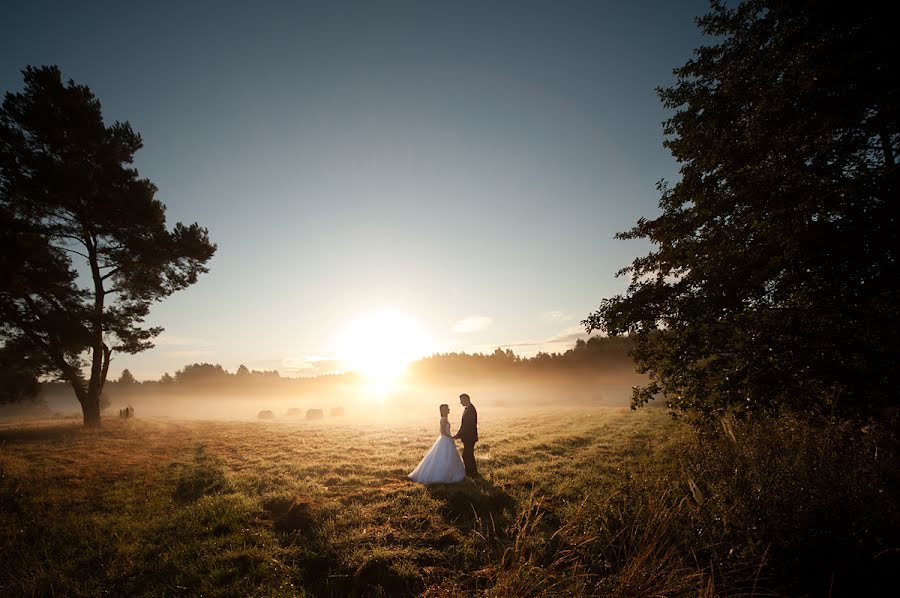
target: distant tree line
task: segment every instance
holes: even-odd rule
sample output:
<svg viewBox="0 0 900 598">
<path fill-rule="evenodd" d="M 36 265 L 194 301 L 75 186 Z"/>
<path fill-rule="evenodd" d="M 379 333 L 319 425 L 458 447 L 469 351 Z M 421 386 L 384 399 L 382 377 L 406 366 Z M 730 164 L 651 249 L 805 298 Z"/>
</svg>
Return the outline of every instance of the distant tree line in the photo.
<svg viewBox="0 0 900 598">
<path fill-rule="evenodd" d="M 584 378 L 586 374 L 634 372 L 634 365 L 629 355 L 635 341 L 629 336 L 597 337 L 576 341 L 573 347 L 563 352 L 540 352 L 532 357 L 521 357 L 509 349 L 498 348 L 491 353 L 448 353 L 429 356 L 410 364 L 407 374 L 410 380 L 420 383 L 445 383 L 464 380 L 468 382 L 490 380 L 511 381 L 537 377 L 559 377 Z M 247 395 L 259 392 L 313 390 L 317 387 L 327 388 L 339 383 L 352 383 L 357 380 L 357 374 L 350 372 L 299 378 L 281 376 L 277 370 L 252 370 L 241 364 L 233 374 L 220 364 L 195 363 L 184 366 L 172 375 L 166 372 L 157 380 L 138 381 L 127 368 L 118 378 L 107 382 L 102 405 L 108 406 L 111 399 L 132 395 L 159 392 L 218 392 L 239 391 Z M 57 381 L 41 383 L 38 399 L 69 394 L 71 390 L 67 383 Z"/>
<path fill-rule="evenodd" d="M 560 353 L 538 352 L 534 357 L 521 357 L 509 349 L 498 348 L 491 353 L 445 353 L 428 356 L 410 364 L 408 371 L 411 378 L 444 378 L 450 376 L 458 376 L 470 379 L 488 376 L 534 373 L 541 374 L 587 369 L 601 371 L 605 368 L 633 368 L 633 363 L 628 355 L 634 344 L 633 339 L 627 336 L 613 337 L 594 336 L 586 340 L 579 339 L 572 348 Z M 177 370 L 173 377 L 166 372 L 157 382 L 151 381 L 145 383 L 188 387 L 210 385 L 216 386 L 249 385 L 280 383 L 289 384 L 293 381 L 310 379 L 282 377 L 277 370 L 251 370 L 241 364 L 233 374 L 219 364 L 194 363 Z M 316 377 L 332 379 L 345 376 L 353 376 L 353 372 L 344 374 L 333 374 Z M 126 370 L 117 382 L 121 383 L 134 379 Z"/>
<path fill-rule="evenodd" d="M 138 381 L 128 369 L 124 370 L 118 379 L 109 383 L 121 389 L 132 385 L 151 386 L 200 386 L 209 385 L 216 386 L 238 384 L 256 384 L 262 382 L 280 381 L 282 378 L 277 370 L 251 370 L 241 363 L 235 373 L 231 373 L 220 364 L 204 363 L 189 364 L 176 371 L 174 376 L 166 372 L 157 380 Z"/>
<path fill-rule="evenodd" d="M 472 379 L 491 377 L 538 375 L 563 374 L 586 370 L 600 372 L 611 370 L 635 369 L 629 353 L 633 349 L 634 341 L 630 336 L 608 337 L 593 336 L 586 340 L 579 339 L 572 348 L 560 353 L 539 352 L 533 357 L 520 357 L 511 350 L 499 348 L 490 354 L 446 353 L 424 358 L 412 364 L 409 371 L 412 376 L 436 380 L 457 377 Z"/>
</svg>

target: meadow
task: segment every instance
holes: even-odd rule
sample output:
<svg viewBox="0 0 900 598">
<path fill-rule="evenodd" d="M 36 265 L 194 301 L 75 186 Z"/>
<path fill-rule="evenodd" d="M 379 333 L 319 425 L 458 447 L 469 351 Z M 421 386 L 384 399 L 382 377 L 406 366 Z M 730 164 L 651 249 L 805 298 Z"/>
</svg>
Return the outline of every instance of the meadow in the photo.
<svg viewBox="0 0 900 598">
<path fill-rule="evenodd" d="M 825 438 L 804 423 L 788 419 L 766 427 L 732 426 L 704 435 L 657 408 L 634 412 L 621 407 L 526 408 L 480 406 L 478 457 L 482 478 L 455 485 L 421 486 L 405 478 L 437 437 L 437 418 L 405 421 L 328 418 L 318 421 L 211 421 L 158 418 L 106 419 L 100 431 L 84 431 L 79 420 L 17 422 L 0 425 L 0 594 L 11 596 L 347 596 L 508 596 L 840 595 L 864 580 L 874 592 L 892 582 L 896 524 L 892 446 L 875 435 Z"/>
</svg>

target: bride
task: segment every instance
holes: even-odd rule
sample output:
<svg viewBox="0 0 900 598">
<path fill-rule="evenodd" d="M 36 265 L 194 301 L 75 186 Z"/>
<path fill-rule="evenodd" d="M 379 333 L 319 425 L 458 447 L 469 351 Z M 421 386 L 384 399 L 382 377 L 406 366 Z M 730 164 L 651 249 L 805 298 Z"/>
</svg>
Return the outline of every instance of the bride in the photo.
<svg viewBox="0 0 900 598">
<path fill-rule="evenodd" d="M 450 424 L 448 420 L 449 408 L 448 404 L 442 404 L 439 408 L 441 417 L 440 422 L 440 435 L 431 448 L 418 465 L 408 476 L 413 481 L 426 484 L 441 483 L 454 483 L 463 481 L 465 477 L 465 468 L 450 432 Z"/>
</svg>

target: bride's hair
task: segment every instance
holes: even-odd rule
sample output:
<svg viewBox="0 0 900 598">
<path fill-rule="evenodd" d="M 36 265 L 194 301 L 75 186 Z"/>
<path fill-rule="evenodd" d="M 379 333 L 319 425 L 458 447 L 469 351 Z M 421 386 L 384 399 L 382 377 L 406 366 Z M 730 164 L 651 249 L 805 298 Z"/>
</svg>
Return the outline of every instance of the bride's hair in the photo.
<svg viewBox="0 0 900 598">
<path fill-rule="evenodd" d="M 439 412 L 443 415 L 445 411 L 449 412 L 449 405 L 447 404 L 441 404 L 439 407 Z"/>
</svg>

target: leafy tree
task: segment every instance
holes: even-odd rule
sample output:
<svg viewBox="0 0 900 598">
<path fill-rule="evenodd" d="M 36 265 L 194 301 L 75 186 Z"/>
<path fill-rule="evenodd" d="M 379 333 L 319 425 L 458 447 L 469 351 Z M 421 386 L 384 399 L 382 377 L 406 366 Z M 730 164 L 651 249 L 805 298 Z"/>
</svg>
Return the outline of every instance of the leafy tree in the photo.
<svg viewBox="0 0 900 598">
<path fill-rule="evenodd" d="M 660 184 L 660 214 L 617 236 L 623 239 L 648 238 L 656 247 L 619 273 L 631 276 L 627 293 L 606 300 L 584 322 L 587 328 L 638 335 L 633 357 L 652 382 L 634 391 L 633 407 L 662 394 L 673 408 L 704 414 L 723 409 L 762 411 L 786 408 L 821 408 L 855 415 L 895 402 L 900 375 L 900 292 L 900 245 L 897 222 L 900 84 L 900 41 L 887 3 L 784 2 L 749 0 L 732 9 L 717 1 L 698 24 L 712 42 L 697 49 L 694 58 L 675 71 L 677 83 L 658 92 L 673 115 L 665 124 L 666 146 L 680 164 L 680 181 Z"/>
<path fill-rule="evenodd" d="M 200 363 L 187 365 L 181 369 L 176 371 L 174 378 L 175 382 L 182 384 L 203 384 L 213 382 L 219 382 L 228 380 L 231 375 L 219 364 Z"/>
<path fill-rule="evenodd" d="M 175 379 L 167 372 L 165 372 L 160 379 L 159 382 L 161 384 L 167 385 L 175 383 Z"/>
<path fill-rule="evenodd" d="M 236 377 L 245 379 L 249 377 L 251 373 L 249 369 L 245 365 L 241 364 L 235 373 Z"/>
<path fill-rule="evenodd" d="M 118 380 L 118 384 L 128 385 L 132 385 L 136 383 L 136 380 L 128 369 L 124 369 Z"/>
<path fill-rule="evenodd" d="M 141 326 L 152 303 L 194 283 L 217 248 L 198 224 L 166 229 L 164 205 L 155 198 L 156 187 L 129 165 L 143 141 L 127 122 L 104 125 L 99 101 L 86 86 L 62 82 L 58 67 L 25 68 L 23 92 L 6 94 L 0 112 L 0 217 L 2 221 L 0 271 L 0 342 L 4 348 L 14 347 L 30 358 L 32 374 L 58 375 L 71 384 L 82 407 L 85 426 L 94 427 L 100 424 L 100 400 L 113 351 L 136 353 L 153 346 L 151 341 L 162 329 Z"/>
<path fill-rule="evenodd" d="M 16 402 L 37 397 L 40 390 L 40 384 L 38 380 L 39 366 L 30 362 L 27 357 L 19 350 L 16 344 L 0 347 L 0 404 Z"/>
</svg>

